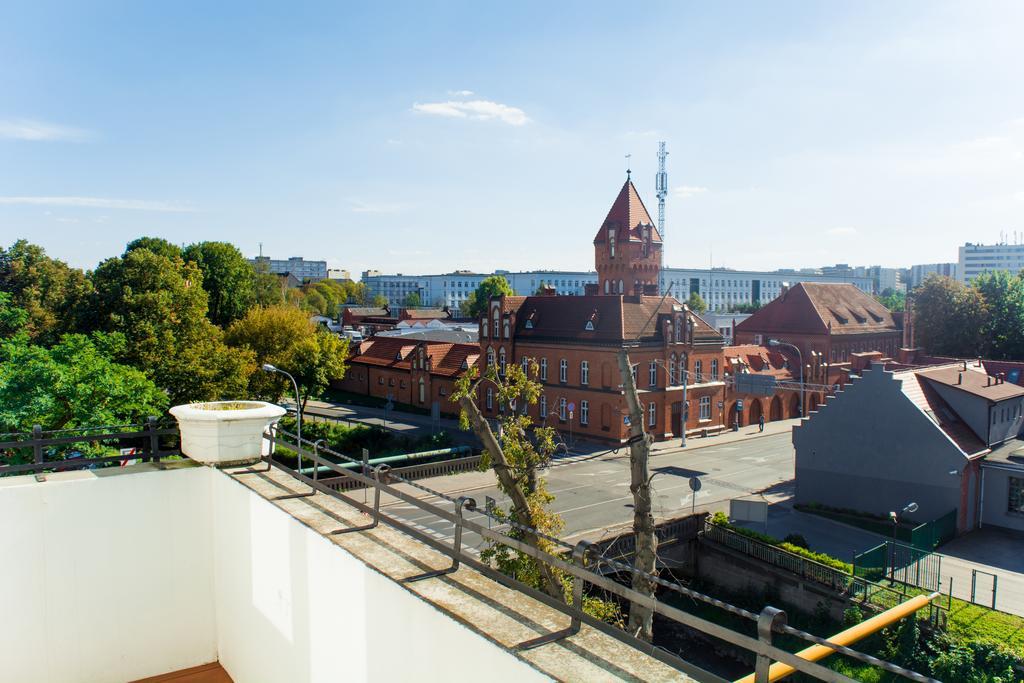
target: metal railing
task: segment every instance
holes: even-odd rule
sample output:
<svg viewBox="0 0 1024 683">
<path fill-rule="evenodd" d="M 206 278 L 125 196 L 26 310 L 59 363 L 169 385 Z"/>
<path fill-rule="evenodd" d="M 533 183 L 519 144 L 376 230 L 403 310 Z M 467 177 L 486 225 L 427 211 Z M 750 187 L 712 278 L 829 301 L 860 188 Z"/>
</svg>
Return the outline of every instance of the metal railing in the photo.
<svg viewBox="0 0 1024 683">
<path fill-rule="evenodd" d="M 757 660 L 758 681 L 765 681 L 769 662 L 780 661 L 821 680 L 844 683 L 853 680 L 817 663 L 805 660 L 772 644 L 772 634 L 786 634 L 811 643 L 822 645 L 833 651 L 915 681 L 929 682 L 934 679 L 789 626 L 780 610 L 767 606 L 759 615 L 662 578 L 636 570 L 631 565 L 593 552 L 595 544 L 583 540 L 574 545 L 480 508 L 472 497 L 464 496 L 453 498 L 395 473 L 385 465 L 370 466 L 328 448 L 305 440 L 297 444 L 295 435 L 280 429 L 272 429 L 265 436 L 312 460 L 315 472 L 324 465 L 341 477 L 350 479 L 373 491 L 373 503 L 362 503 L 266 455 L 267 470 L 245 469 L 236 473 L 242 475 L 278 468 L 311 488 L 308 493 L 288 496 L 326 494 L 371 516 L 369 524 L 338 530 L 335 534 L 373 529 L 382 522 L 452 559 L 449 567 L 404 579 L 408 582 L 439 577 L 453 572 L 464 564 L 569 616 L 570 627 L 520 644 L 519 649 L 528 649 L 574 635 L 584 623 L 700 680 L 722 680 L 666 650 L 636 638 L 629 633 L 586 614 L 582 608 L 585 583 L 625 600 L 643 605 L 663 617 L 753 653 Z M 463 548 L 462 536 L 469 531 L 489 542 L 501 544 L 545 564 L 571 578 L 573 599 L 570 605 L 502 573 Z M 598 571 L 603 565 L 626 574 L 638 574 L 660 588 L 713 606 L 759 625 L 756 639 L 680 609 L 621 584 Z M 385 494 L 454 525 L 454 536 L 450 543 L 381 509 L 380 498 Z M 489 526 L 491 522 L 537 535 L 565 554 L 552 554 Z M 327 459 L 323 455 L 363 465 L 351 471 Z M 429 494 L 433 501 L 412 494 L 395 484 L 405 485 Z M 486 525 L 466 518 L 465 510 L 487 518 Z"/>
<path fill-rule="evenodd" d="M 708 520 L 705 525 L 703 538 L 814 582 L 835 591 L 848 599 L 882 608 L 891 607 L 908 598 L 908 584 L 896 582 L 898 587 L 885 585 L 856 574 L 835 568 L 752 538 L 715 524 Z M 944 623 L 950 604 L 943 608 L 940 604 L 932 603 L 927 616 L 928 621 L 936 625 Z"/>
<path fill-rule="evenodd" d="M 0 434 L 0 476 L 18 474 L 39 474 L 49 471 L 62 471 L 102 467 L 137 459 L 146 462 L 159 462 L 162 458 L 180 454 L 177 426 L 162 426 L 157 417 L 151 417 L 143 424 L 120 425 L 59 430 L 44 430 L 37 424 L 30 433 L 16 433 Z M 70 446 L 84 443 L 101 447 L 105 450 L 128 448 L 135 452 L 95 457 L 75 451 Z M 174 436 L 175 447 L 167 448 L 161 445 L 162 437 Z M 24 460 L 29 462 L 11 462 Z"/>
</svg>

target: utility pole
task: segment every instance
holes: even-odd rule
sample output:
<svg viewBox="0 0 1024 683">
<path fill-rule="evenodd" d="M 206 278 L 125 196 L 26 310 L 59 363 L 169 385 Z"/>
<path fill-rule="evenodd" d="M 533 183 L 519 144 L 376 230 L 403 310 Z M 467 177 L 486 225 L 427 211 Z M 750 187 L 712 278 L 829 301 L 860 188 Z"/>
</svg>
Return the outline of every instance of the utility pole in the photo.
<svg viewBox="0 0 1024 683">
<path fill-rule="evenodd" d="M 635 539 L 634 569 L 645 574 L 652 574 L 656 571 L 657 543 L 652 508 L 650 479 L 648 461 L 652 437 L 644 431 L 644 416 L 633 377 L 630 359 L 625 346 L 618 352 L 618 363 L 625 397 L 630 417 L 630 467 L 631 477 L 630 488 L 634 501 L 634 516 L 633 527 Z M 647 642 L 652 641 L 653 629 L 653 610 L 632 600 L 630 607 L 628 630 L 631 634 Z M 640 573 L 634 573 L 632 579 L 632 589 L 653 599 L 655 584 Z"/>
<path fill-rule="evenodd" d="M 659 293 L 663 290 L 664 274 L 665 226 L 665 202 L 668 192 L 668 183 L 666 165 L 667 152 L 666 147 L 666 142 L 660 140 L 658 150 L 658 171 L 656 175 L 656 194 L 658 201 L 658 231 L 662 241 L 662 247 L 659 260 Z"/>
</svg>

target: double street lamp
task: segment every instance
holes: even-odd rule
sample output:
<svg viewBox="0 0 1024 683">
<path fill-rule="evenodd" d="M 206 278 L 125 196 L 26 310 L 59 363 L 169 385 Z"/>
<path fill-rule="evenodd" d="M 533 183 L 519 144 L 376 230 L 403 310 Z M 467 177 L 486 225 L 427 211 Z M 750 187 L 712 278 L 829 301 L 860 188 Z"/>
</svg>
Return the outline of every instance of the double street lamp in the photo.
<svg viewBox="0 0 1024 683">
<path fill-rule="evenodd" d="M 289 373 L 276 367 L 271 364 L 267 363 L 262 366 L 262 371 L 273 374 L 280 374 L 288 377 L 291 381 L 294 387 L 296 402 L 297 430 L 297 445 L 301 450 L 302 444 L 302 412 L 300 395 L 297 383 L 294 377 Z"/>
<path fill-rule="evenodd" d="M 805 387 L 804 366 L 802 360 L 802 353 L 798 347 L 792 344 L 776 339 L 768 339 L 768 346 L 775 347 L 783 346 L 794 350 L 798 357 L 798 361 L 800 368 L 800 405 L 799 416 L 802 418 L 805 414 Z"/>
<path fill-rule="evenodd" d="M 896 560 L 896 553 L 897 533 L 900 517 L 905 514 L 915 512 L 920 508 L 916 502 L 910 502 L 902 508 L 901 512 L 889 511 L 889 517 L 892 524 L 892 547 L 890 571 L 890 580 L 894 580 Z"/>
</svg>

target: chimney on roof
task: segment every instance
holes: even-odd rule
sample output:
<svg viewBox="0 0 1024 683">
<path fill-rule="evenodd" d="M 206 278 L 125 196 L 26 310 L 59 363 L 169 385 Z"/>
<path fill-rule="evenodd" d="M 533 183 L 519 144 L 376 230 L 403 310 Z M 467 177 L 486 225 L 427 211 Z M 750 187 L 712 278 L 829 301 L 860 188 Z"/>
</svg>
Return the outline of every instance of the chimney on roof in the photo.
<svg viewBox="0 0 1024 683">
<path fill-rule="evenodd" d="M 555 287 L 549 284 L 543 284 L 540 289 L 540 294 L 543 296 L 557 296 L 557 291 Z"/>
<path fill-rule="evenodd" d="M 958 372 L 958 378 L 957 385 L 962 385 L 963 375 L 961 371 L 959 374 Z"/>
<path fill-rule="evenodd" d="M 991 375 L 987 375 L 987 382 L 986 386 L 988 387 L 992 385 L 992 377 Z"/>
<path fill-rule="evenodd" d="M 962 362 L 962 370 L 965 371 L 967 370 L 967 361 L 965 360 L 963 361 Z"/>
</svg>

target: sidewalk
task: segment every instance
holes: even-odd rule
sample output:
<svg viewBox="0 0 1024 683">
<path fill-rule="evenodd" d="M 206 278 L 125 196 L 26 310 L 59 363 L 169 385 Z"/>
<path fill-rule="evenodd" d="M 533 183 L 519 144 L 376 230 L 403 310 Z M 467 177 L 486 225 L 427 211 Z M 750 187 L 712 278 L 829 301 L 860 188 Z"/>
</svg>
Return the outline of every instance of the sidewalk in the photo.
<svg viewBox="0 0 1024 683">
<path fill-rule="evenodd" d="M 800 423 L 800 418 L 791 419 L 765 423 L 764 431 L 760 432 L 757 425 L 742 427 L 736 432 L 730 430 L 712 436 L 704 437 L 688 436 L 685 447 L 680 446 L 680 439 L 676 438 L 666 441 L 655 443 L 652 448 L 652 455 L 688 451 L 701 448 L 717 446 L 757 438 L 791 433 L 794 426 Z"/>
</svg>

